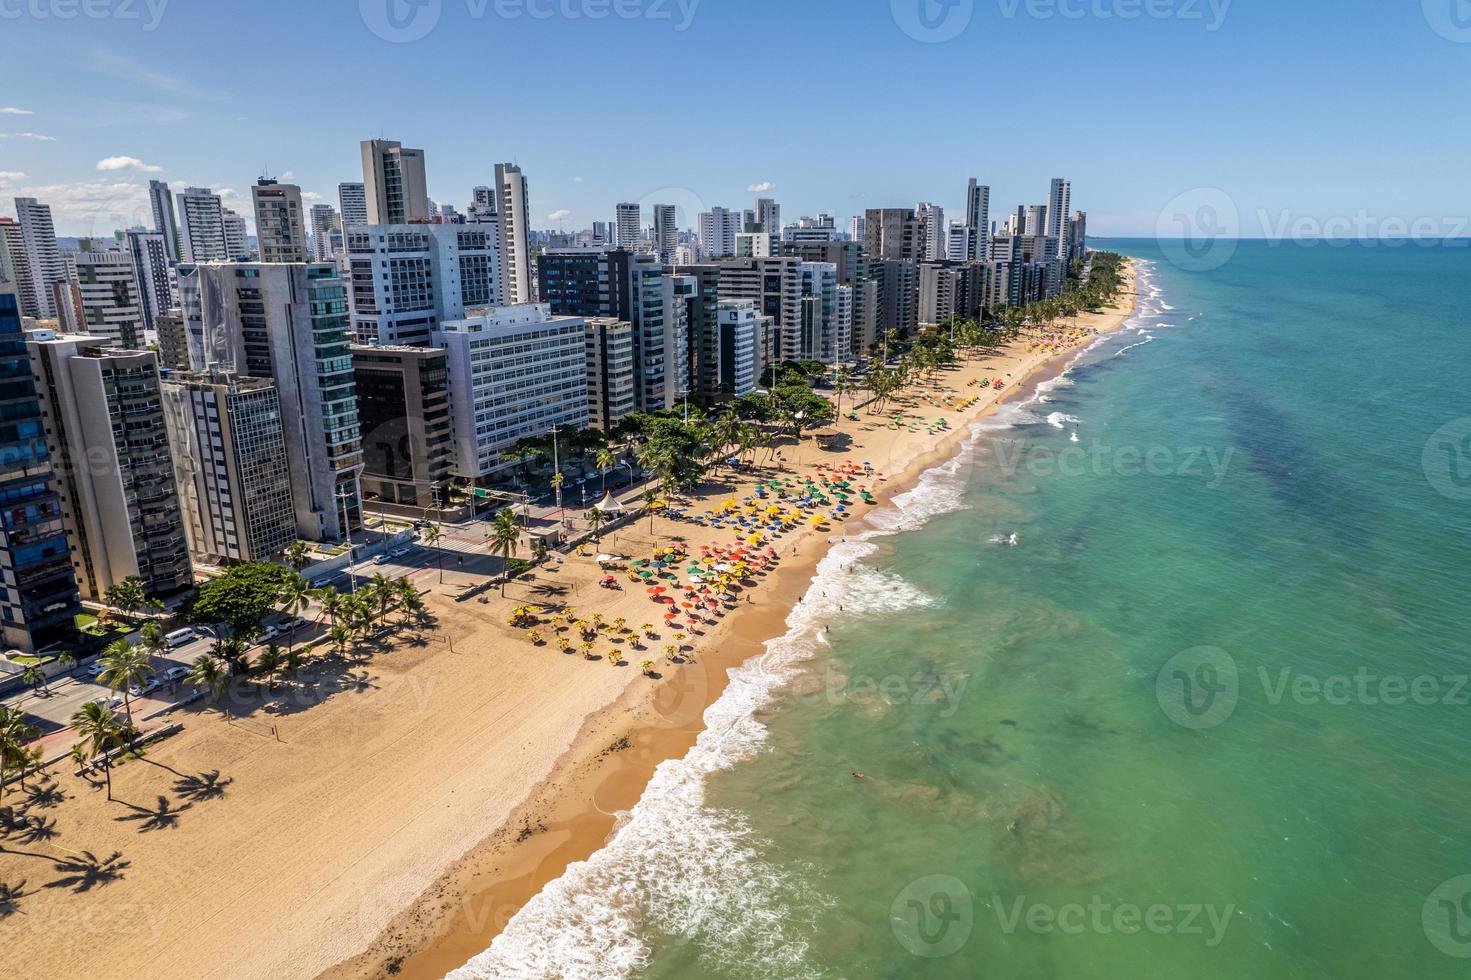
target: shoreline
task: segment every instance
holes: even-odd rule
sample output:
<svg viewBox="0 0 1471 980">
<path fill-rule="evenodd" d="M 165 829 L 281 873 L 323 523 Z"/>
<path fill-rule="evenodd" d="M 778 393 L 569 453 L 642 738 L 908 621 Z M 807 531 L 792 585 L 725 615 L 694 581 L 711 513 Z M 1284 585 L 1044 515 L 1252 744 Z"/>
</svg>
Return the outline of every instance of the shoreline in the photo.
<svg viewBox="0 0 1471 980">
<path fill-rule="evenodd" d="M 811 587 L 817 566 L 833 545 L 866 524 L 869 513 L 888 507 L 894 497 L 912 489 L 925 472 L 951 459 L 974 434 L 972 427 L 1011 403 L 1033 396 L 1039 385 L 1059 376 L 1092 344 L 1085 342 L 1034 360 L 979 412 L 967 414 L 931 447 L 918 446 L 875 495 L 878 504 L 829 531 L 801 533 L 796 557 L 785 560 L 764 583 L 759 604 L 729 616 L 700 638 L 698 702 L 691 721 L 683 695 L 676 706 L 682 723 L 675 726 L 655 703 L 664 685 L 652 689 L 631 684 L 613 703 L 585 718 L 576 736 L 551 769 L 496 831 L 456 860 L 360 954 L 320 974 L 326 980 L 345 980 L 381 976 L 392 962 L 395 975 L 410 980 L 443 977 L 485 950 L 517 911 L 573 863 L 585 860 L 602 848 L 617 827 L 617 815 L 638 803 L 660 763 L 685 757 L 702 731 L 704 711 L 725 693 L 730 671 L 763 652 L 769 642 L 785 633 L 789 614 Z M 1109 312 L 1086 317 L 1099 337 L 1119 330 L 1138 310 L 1138 266 L 1132 259 L 1127 264 L 1129 289 Z M 964 360 L 958 370 L 968 373 L 977 365 Z"/>
</svg>

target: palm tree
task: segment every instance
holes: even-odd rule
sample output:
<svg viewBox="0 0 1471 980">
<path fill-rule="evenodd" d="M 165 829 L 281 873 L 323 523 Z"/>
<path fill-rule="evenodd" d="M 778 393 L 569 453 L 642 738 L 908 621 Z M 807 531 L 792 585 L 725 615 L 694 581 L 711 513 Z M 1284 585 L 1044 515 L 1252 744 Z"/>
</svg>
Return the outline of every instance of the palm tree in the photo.
<svg viewBox="0 0 1471 980">
<path fill-rule="evenodd" d="M 78 661 L 75 655 L 69 651 L 63 651 L 56 657 L 58 665 L 65 669 L 69 675 L 74 671 Z"/>
<path fill-rule="evenodd" d="M 288 564 L 295 570 L 299 572 L 309 564 L 310 548 L 306 542 L 297 539 L 285 548 L 284 555 Z"/>
<path fill-rule="evenodd" d="M 379 623 L 386 619 L 386 615 L 391 609 L 397 597 L 396 587 L 393 582 L 380 572 L 372 579 L 367 590 L 370 607 L 370 616 L 372 608 L 376 606 L 377 618 Z"/>
<path fill-rule="evenodd" d="M 436 559 L 439 570 L 439 583 L 443 586 L 443 555 L 437 546 L 443 537 L 442 529 L 437 525 L 431 524 L 423 531 L 423 540 L 425 545 L 436 550 Z"/>
<path fill-rule="evenodd" d="M 329 622 L 335 624 L 338 616 L 342 609 L 343 597 L 335 588 L 329 586 L 316 592 L 316 600 L 321 606 L 323 610 L 329 617 Z"/>
<path fill-rule="evenodd" d="M 280 672 L 283 666 L 283 656 L 280 644 L 272 643 L 256 657 L 255 671 L 267 678 L 267 685 L 270 690 L 274 690 L 276 674 Z"/>
<path fill-rule="evenodd" d="M 128 735 L 133 730 L 130 721 L 125 725 L 106 705 L 95 702 L 86 702 L 73 716 L 72 723 L 88 748 L 88 755 L 92 758 L 102 757 L 107 783 L 107 800 L 112 801 L 110 770 L 112 766 L 109 749 L 120 749 L 126 744 Z"/>
<path fill-rule="evenodd" d="M 33 689 L 41 688 L 43 695 L 49 696 L 49 683 L 44 668 L 39 664 L 33 664 L 26 667 L 21 676 L 22 683 L 30 685 Z"/>
<path fill-rule="evenodd" d="M 151 620 L 144 624 L 140 632 L 138 646 L 147 653 L 150 658 L 162 657 L 168 649 L 166 638 L 161 627 L 158 622 Z"/>
<path fill-rule="evenodd" d="M 658 491 L 652 487 L 644 491 L 640 498 L 644 504 L 646 512 L 650 515 L 650 529 L 651 536 L 654 532 L 654 525 L 655 505 L 658 501 Z"/>
<path fill-rule="evenodd" d="M 283 585 L 279 598 L 284 613 L 293 619 L 307 612 L 315 595 L 308 582 L 299 575 L 295 575 Z M 294 646 L 295 627 L 288 630 L 288 647 Z"/>
<path fill-rule="evenodd" d="M 594 536 L 594 541 L 596 545 L 600 540 L 600 530 L 605 518 L 603 513 L 596 506 L 588 511 L 587 518 L 590 528 Z"/>
<path fill-rule="evenodd" d="M 617 458 L 610 448 L 605 446 L 596 453 L 595 463 L 601 472 L 602 484 L 602 493 L 606 495 L 607 489 L 606 479 L 608 471 L 616 465 Z"/>
<path fill-rule="evenodd" d="M 0 705 L 0 798 L 3 796 L 6 769 L 15 766 L 24 768 L 27 763 L 28 754 L 26 747 L 29 742 L 40 735 L 39 729 L 26 723 L 23 715 L 19 710 Z"/>
<path fill-rule="evenodd" d="M 343 622 L 333 623 L 329 632 L 329 636 L 334 646 L 339 659 L 343 658 L 347 646 L 352 638 L 352 630 Z"/>
<path fill-rule="evenodd" d="M 200 655 L 193 663 L 183 679 L 184 683 L 205 690 L 212 701 L 220 702 L 228 690 L 232 678 L 219 661 L 207 655 Z M 228 702 L 224 701 L 222 710 L 228 720 L 230 716 Z"/>
<path fill-rule="evenodd" d="M 490 531 L 490 543 L 492 553 L 504 557 L 505 567 L 502 583 L 502 596 L 504 597 L 511 570 L 510 565 L 511 560 L 518 551 L 520 538 L 520 529 L 511 510 L 507 508 L 498 512 L 492 523 Z"/>
<path fill-rule="evenodd" d="M 410 613 L 416 614 L 423 609 L 423 602 L 416 588 L 408 578 L 400 578 L 394 584 L 396 599 L 403 616 L 403 621 L 407 621 Z"/>
<path fill-rule="evenodd" d="M 104 650 L 103 659 L 104 667 L 97 679 L 101 683 L 123 694 L 128 725 L 132 726 L 130 695 L 129 688 L 135 684 L 140 686 L 156 673 L 147 652 L 140 647 L 129 646 L 125 640 L 117 640 Z"/>
</svg>

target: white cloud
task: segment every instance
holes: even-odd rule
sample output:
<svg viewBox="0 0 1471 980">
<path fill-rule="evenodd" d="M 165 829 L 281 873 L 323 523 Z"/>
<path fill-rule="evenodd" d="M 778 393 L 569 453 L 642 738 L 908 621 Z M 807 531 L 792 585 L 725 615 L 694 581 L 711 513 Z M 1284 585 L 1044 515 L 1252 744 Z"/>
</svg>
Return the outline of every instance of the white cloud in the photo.
<svg viewBox="0 0 1471 980">
<path fill-rule="evenodd" d="M 35 114 L 32 111 L 11 106 L 0 107 L 0 115 L 8 115 L 27 116 Z"/>
<path fill-rule="evenodd" d="M 98 180 L 46 185 L 17 185 L 12 189 L 16 196 L 34 197 L 50 206 L 57 232 L 63 236 L 107 236 L 114 230 L 137 226 L 152 226 L 151 208 L 146 186 L 134 183 Z"/>
<path fill-rule="evenodd" d="M 51 136 L 30 132 L 5 132 L 0 134 L 0 139 L 26 139 L 44 142 L 55 142 L 56 138 Z"/>
<path fill-rule="evenodd" d="M 96 169 L 101 172 L 132 170 L 153 173 L 161 172 L 163 167 L 148 164 L 135 157 L 129 156 L 111 156 L 97 162 Z"/>
<path fill-rule="evenodd" d="M 560 209 L 553 212 L 547 216 L 547 220 L 552 221 L 560 221 L 564 220 L 570 216 L 572 212 L 567 209 Z"/>
<path fill-rule="evenodd" d="M 573 178 L 575 183 L 583 183 L 585 178 L 581 176 L 577 176 Z"/>
<path fill-rule="evenodd" d="M 178 191 L 182 191 L 186 189 L 188 185 L 186 181 L 182 180 L 169 181 L 168 185 L 171 190 Z"/>
<path fill-rule="evenodd" d="M 0 171 L 0 182 L 25 179 L 26 175 L 24 172 L 14 171 Z"/>
<path fill-rule="evenodd" d="M 322 193 L 311 191 L 303 191 L 301 195 L 304 202 L 317 202 L 322 200 Z"/>
<path fill-rule="evenodd" d="M 771 181 L 765 181 L 748 185 L 747 191 L 753 193 L 761 193 L 774 190 L 777 186 L 775 182 Z"/>
<path fill-rule="evenodd" d="M 176 96 L 211 101 L 219 101 L 230 98 L 228 93 L 200 86 L 185 77 L 159 71 L 133 58 L 99 47 L 94 47 L 91 52 L 90 69 L 96 73 L 160 91 Z"/>
<path fill-rule="evenodd" d="M 282 173 L 279 179 L 287 181 L 293 180 L 295 177 L 294 171 L 289 170 Z"/>
</svg>

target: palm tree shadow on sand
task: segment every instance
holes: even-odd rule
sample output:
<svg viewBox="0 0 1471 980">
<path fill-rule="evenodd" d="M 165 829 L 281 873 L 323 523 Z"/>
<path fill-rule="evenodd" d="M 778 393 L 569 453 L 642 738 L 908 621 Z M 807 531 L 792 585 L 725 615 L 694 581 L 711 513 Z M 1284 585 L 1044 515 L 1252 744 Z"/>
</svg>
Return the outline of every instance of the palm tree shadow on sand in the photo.
<svg viewBox="0 0 1471 980">
<path fill-rule="evenodd" d="M 72 857 L 55 861 L 53 868 L 63 876 L 47 884 L 45 888 L 67 888 L 76 893 L 84 893 L 96 887 L 101 887 L 123 878 L 131 862 L 122 859 L 122 852 L 116 851 L 106 858 L 100 858 L 89 851 L 84 851 Z"/>
<path fill-rule="evenodd" d="M 233 782 L 233 777 L 221 778 L 220 770 L 214 770 L 208 773 L 182 777 L 174 783 L 174 792 L 180 797 L 193 803 L 219 799 L 226 795 L 228 788 Z"/>
<path fill-rule="evenodd" d="M 151 810 L 131 804 L 124 804 L 136 812 L 114 818 L 118 822 L 136 822 L 140 833 L 176 828 L 181 814 L 194 806 L 192 801 L 178 807 L 174 806 L 167 796 L 158 795 L 156 809 Z"/>
</svg>

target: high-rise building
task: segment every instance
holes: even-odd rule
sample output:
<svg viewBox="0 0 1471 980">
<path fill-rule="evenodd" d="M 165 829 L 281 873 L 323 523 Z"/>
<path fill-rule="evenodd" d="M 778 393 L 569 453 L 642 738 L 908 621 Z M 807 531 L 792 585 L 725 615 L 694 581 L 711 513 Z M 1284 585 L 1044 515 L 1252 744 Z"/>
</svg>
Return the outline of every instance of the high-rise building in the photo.
<svg viewBox="0 0 1471 980">
<path fill-rule="evenodd" d="M 633 328 L 629 322 L 608 317 L 590 317 L 585 320 L 586 375 L 588 394 L 588 424 L 606 433 L 620 420 L 636 410 L 636 389 L 634 371 Z"/>
<path fill-rule="evenodd" d="M 141 578 L 145 595 L 168 597 L 193 586 L 192 568 L 161 399 L 157 357 L 151 352 L 99 346 L 102 338 L 32 330 L 27 344 L 38 387 L 76 580 L 83 598 L 101 602 L 108 588 L 133 575 Z"/>
<path fill-rule="evenodd" d="M 69 640 L 75 633 L 75 618 L 81 608 L 38 395 L 20 318 L 21 314 L 15 293 L 0 285 L 0 389 L 5 401 L 5 425 L 0 430 L 0 531 L 0 628 L 0 637 L 7 648 L 33 653 L 56 642 Z"/>
<path fill-rule="evenodd" d="M 756 305 L 754 300 L 720 299 L 717 313 L 720 349 L 720 384 L 724 392 L 734 397 L 750 394 L 756 389 L 758 374 L 758 349 L 759 341 Z"/>
<path fill-rule="evenodd" d="M 155 320 L 160 368 L 172 371 L 187 371 L 191 369 L 189 351 L 188 334 L 183 313 L 179 307 L 173 307 L 159 314 Z"/>
<path fill-rule="evenodd" d="M 317 262 L 331 261 L 339 256 L 333 248 L 334 242 L 333 232 L 341 229 L 338 215 L 331 205 L 317 204 L 311 207 L 310 212 L 313 258 Z M 338 240 L 342 239 L 339 233 Z"/>
<path fill-rule="evenodd" d="M 990 188 L 986 185 L 980 185 L 974 177 L 968 181 L 965 226 L 968 230 L 965 254 L 961 258 L 967 261 L 984 260 L 987 254 L 986 242 L 989 237 L 989 204 Z"/>
<path fill-rule="evenodd" d="M 81 251 L 75 255 L 77 271 L 76 292 L 80 301 L 80 316 L 68 319 L 68 327 L 92 335 L 88 340 L 93 344 L 105 344 L 129 350 L 137 350 L 144 346 L 143 300 L 136 279 L 133 257 L 129 253 L 114 249 Z"/>
<path fill-rule="evenodd" d="M 641 209 L 639 203 L 625 203 L 616 204 L 615 235 L 615 244 L 617 248 L 632 251 L 637 250 L 642 242 Z"/>
<path fill-rule="evenodd" d="M 773 342 L 763 354 L 763 362 L 768 356 L 777 360 L 796 358 L 801 350 L 801 311 L 802 285 L 800 273 L 801 259 L 796 256 L 778 256 L 735 258 L 712 263 L 719 268 L 719 299 L 749 299 L 755 302 L 758 316 L 772 317 Z"/>
<path fill-rule="evenodd" d="M 586 427 L 588 416 L 584 318 L 553 315 L 545 303 L 467 311 L 465 318 L 442 323 L 434 336 L 434 346 L 443 348 L 447 355 L 456 477 L 477 481 L 514 464 L 502 455 L 523 439 L 547 437 L 555 427 L 570 430 Z"/>
<path fill-rule="evenodd" d="M 499 241 L 497 224 L 437 225 L 362 225 L 347 229 L 345 250 L 351 285 L 352 330 L 357 343 L 367 345 L 427 345 L 439 322 L 462 317 L 467 308 L 500 306 Z"/>
<path fill-rule="evenodd" d="M 311 258 L 307 239 L 305 217 L 300 188 L 293 184 L 282 184 L 271 178 L 261 177 L 252 188 L 252 194 L 259 260 L 267 263 L 290 262 L 308 262 Z"/>
<path fill-rule="evenodd" d="M 368 224 L 365 184 L 361 182 L 342 182 L 338 184 L 339 203 L 342 225 L 344 229 Z"/>
<path fill-rule="evenodd" d="M 961 262 L 968 261 L 968 256 L 971 251 L 971 228 L 962 222 L 952 221 L 948 223 L 947 236 L 947 245 L 944 257 L 951 261 Z"/>
<path fill-rule="evenodd" d="M 870 209 L 866 212 L 865 225 L 865 251 L 870 258 L 914 262 L 922 259 L 923 230 L 914 210 L 901 208 Z"/>
<path fill-rule="evenodd" d="M 700 281 L 694 276 L 665 273 L 660 277 L 664 304 L 661 329 L 656 333 L 635 329 L 635 343 L 643 363 L 643 382 L 653 382 L 652 386 L 646 385 L 641 392 L 642 410 L 649 411 L 672 407 L 678 403 L 687 401 L 691 394 L 688 341 L 690 336 L 689 317 L 700 290 Z M 662 338 L 662 350 L 653 347 Z M 661 368 L 662 380 L 658 377 Z"/>
<path fill-rule="evenodd" d="M 836 264 L 823 262 L 801 262 L 797 270 L 800 290 L 799 327 L 794 354 L 783 353 L 784 358 L 832 363 L 848 359 L 851 352 L 851 294 L 847 294 L 846 308 L 840 301 Z"/>
<path fill-rule="evenodd" d="M 163 412 L 173 450 L 174 480 L 178 485 L 189 546 L 196 560 L 213 564 L 266 561 L 279 557 L 296 537 L 296 522 L 280 402 L 275 384 L 268 379 L 224 374 L 178 372 L 165 377 L 160 388 Z"/>
<path fill-rule="evenodd" d="M 655 204 L 653 208 L 654 224 L 654 245 L 661 262 L 665 264 L 672 264 L 674 259 L 674 251 L 679 242 L 679 234 L 676 206 L 671 204 Z"/>
<path fill-rule="evenodd" d="M 858 215 L 853 217 L 850 222 L 849 236 L 850 240 L 862 244 L 865 240 L 866 216 Z"/>
<path fill-rule="evenodd" d="M 519 167 L 508 162 L 495 166 L 496 184 L 499 196 L 500 253 L 499 258 L 500 303 L 504 305 L 519 305 L 531 303 L 534 299 L 531 283 L 531 263 L 528 236 L 528 194 L 526 181 Z"/>
<path fill-rule="evenodd" d="M 424 150 L 405 148 L 397 141 L 369 139 L 360 143 L 367 224 L 403 224 L 430 217 Z"/>
<path fill-rule="evenodd" d="M 365 496 L 387 505 L 426 510 L 446 503 L 454 456 L 448 388 L 447 356 L 445 350 L 423 347 L 393 346 L 353 346 L 352 355 L 362 436 L 364 463 L 363 483 Z"/>
<path fill-rule="evenodd" d="M 743 229 L 740 224 L 740 214 L 723 207 L 713 207 L 710 211 L 701 213 L 699 217 L 699 235 L 703 259 L 733 257 L 736 249 L 736 237 Z"/>
<path fill-rule="evenodd" d="M 945 325 L 957 320 L 977 316 L 982 312 L 986 287 L 986 264 L 947 261 L 920 263 L 917 271 L 918 309 L 917 316 L 920 324 Z"/>
<path fill-rule="evenodd" d="M 1057 240 L 1057 255 L 1065 260 L 1070 254 L 1069 239 L 1071 209 L 1070 204 L 1070 182 L 1062 178 L 1056 178 L 1051 181 L 1047 214 L 1047 226 L 1045 234 Z M 1055 288 L 1061 289 L 1061 280 L 1055 284 Z M 1061 271 L 1065 276 L 1065 268 Z"/>
<path fill-rule="evenodd" d="M 680 263 L 673 269 L 677 275 L 693 277 L 697 289 L 687 297 L 685 353 L 687 377 L 684 383 L 691 397 L 705 403 L 717 401 L 722 397 L 722 352 L 718 319 L 720 271 L 717 264 Z"/>
<path fill-rule="evenodd" d="M 157 319 L 176 304 L 173 295 L 173 276 L 167 238 L 164 234 L 140 229 L 130 229 L 124 233 L 124 243 L 132 262 L 134 277 L 139 293 L 142 327 L 147 334 L 158 330 Z"/>
<path fill-rule="evenodd" d="M 36 305 L 36 281 L 33 275 L 20 224 L 13 219 L 0 216 L 0 250 L 3 254 L 8 271 L 4 275 L 17 299 L 21 316 L 34 317 L 39 315 Z"/>
<path fill-rule="evenodd" d="M 363 465 L 356 394 L 352 366 L 346 289 L 335 265 L 314 263 L 280 264 L 236 262 L 180 267 L 180 283 L 185 315 L 190 324 L 191 367 L 272 379 L 278 389 L 298 537 L 316 541 L 340 540 L 360 518 L 359 478 Z"/>
<path fill-rule="evenodd" d="M 780 206 L 774 199 L 766 198 L 758 198 L 755 205 L 755 220 L 761 226 L 760 230 L 770 235 L 780 235 L 782 228 L 780 214 Z"/>
<path fill-rule="evenodd" d="M 248 242 L 247 226 L 244 217 L 229 208 L 222 208 L 221 217 L 226 250 L 229 260 L 240 259 L 250 260 L 253 255 Z"/>
<path fill-rule="evenodd" d="M 937 205 L 922 201 L 916 208 L 916 217 L 920 224 L 921 241 L 919 259 L 924 260 L 935 260 L 945 258 L 948 241 L 945 231 L 944 210 Z"/>
<path fill-rule="evenodd" d="M 1076 211 L 1073 216 L 1068 236 L 1068 243 L 1070 251 L 1070 262 L 1085 259 L 1087 252 L 1086 240 L 1087 236 L 1087 213 L 1082 211 Z"/>
<path fill-rule="evenodd" d="M 154 231 L 163 237 L 168 262 L 175 264 L 184 260 L 184 255 L 179 226 L 174 205 L 174 198 L 166 182 L 152 179 L 149 183 L 149 195 Z"/>
<path fill-rule="evenodd" d="M 68 281 L 68 276 L 58 249 L 50 208 L 31 197 L 16 197 L 14 201 L 24 249 L 33 287 L 31 296 L 21 295 L 22 309 L 26 311 L 26 315 L 47 318 L 56 316 L 57 309 L 52 287 L 55 283 Z"/>
<path fill-rule="evenodd" d="M 870 264 L 871 273 L 878 283 L 878 314 L 876 327 L 880 337 L 892 328 L 907 336 L 912 334 L 918 327 L 918 288 L 916 264 L 911 261 L 892 259 L 871 259 Z M 871 219 L 870 235 L 872 235 L 872 217 Z"/>
<path fill-rule="evenodd" d="M 211 261 L 227 261 L 238 256 L 232 254 L 227 245 L 221 198 L 206 188 L 189 187 L 176 195 L 181 236 L 182 261 L 196 263 Z"/>
<path fill-rule="evenodd" d="M 1020 234 L 1026 236 L 1043 236 L 1047 234 L 1048 222 L 1048 205 L 1044 204 L 1030 205 L 1024 208 Z"/>
</svg>

